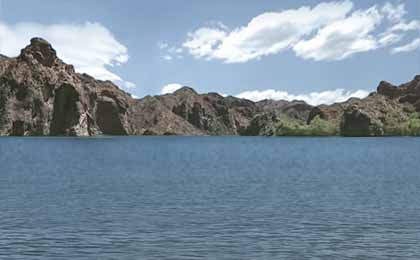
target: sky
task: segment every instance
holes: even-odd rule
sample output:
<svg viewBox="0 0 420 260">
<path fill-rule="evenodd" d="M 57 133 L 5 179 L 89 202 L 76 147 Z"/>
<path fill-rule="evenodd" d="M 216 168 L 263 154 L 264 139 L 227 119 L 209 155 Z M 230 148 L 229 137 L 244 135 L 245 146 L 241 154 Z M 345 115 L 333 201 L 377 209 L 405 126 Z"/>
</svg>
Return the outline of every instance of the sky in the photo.
<svg viewBox="0 0 420 260">
<path fill-rule="evenodd" d="M 45 0 L 0 0 L 0 53 L 10 56 L 17 56 L 21 48 L 27 45 L 31 37 L 40 36 L 51 42 L 59 55 L 65 62 L 74 64 L 77 71 L 87 73 L 99 79 L 111 80 L 135 97 L 172 92 L 184 85 L 192 87 L 199 92 L 217 92 L 224 95 L 232 95 L 257 101 L 268 98 L 289 100 L 300 99 L 314 105 L 344 101 L 350 97 L 363 97 L 375 90 L 381 79 L 396 84 L 407 82 L 420 72 L 420 0 L 387 0 L 342 0 L 330 1 L 300 0 L 165 0 L 146 1 L 142 0 L 77 0 L 67 1 Z"/>
</svg>

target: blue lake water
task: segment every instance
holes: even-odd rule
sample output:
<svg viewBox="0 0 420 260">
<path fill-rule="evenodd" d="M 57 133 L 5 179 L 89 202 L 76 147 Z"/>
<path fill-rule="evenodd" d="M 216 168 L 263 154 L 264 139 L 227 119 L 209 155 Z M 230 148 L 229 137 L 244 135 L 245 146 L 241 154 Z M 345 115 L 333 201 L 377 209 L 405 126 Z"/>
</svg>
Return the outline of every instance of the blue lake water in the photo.
<svg viewBox="0 0 420 260">
<path fill-rule="evenodd" d="M 0 138 L 0 259 L 235 259 L 242 260 L 269 259 L 420 259 L 420 138 L 304 138 L 224 137 L 123 137 L 115 138 Z"/>
</svg>

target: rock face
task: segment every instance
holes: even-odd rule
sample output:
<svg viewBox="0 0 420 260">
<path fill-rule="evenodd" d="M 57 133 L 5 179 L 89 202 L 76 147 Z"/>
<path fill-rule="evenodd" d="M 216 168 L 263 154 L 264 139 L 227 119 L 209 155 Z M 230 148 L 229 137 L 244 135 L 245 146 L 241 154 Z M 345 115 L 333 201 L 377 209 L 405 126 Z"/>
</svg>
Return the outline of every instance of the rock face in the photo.
<svg viewBox="0 0 420 260">
<path fill-rule="evenodd" d="M 56 52 L 48 42 L 39 38 L 33 38 L 29 46 L 22 50 L 20 55 L 16 58 L 9 58 L 0 60 L 0 135 L 33 136 L 55 135 L 60 136 L 88 136 L 100 134 L 130 134 L 131 130 L 127 121 L 129 108 L 131 100 L 130 95 L 122 91 L 110 82 L 98 81 L 89 76 L 76 73 L 72 65 L 67 65 L 57 57 Z"/>
<path fill-rule="evenodd" d="M 317 116 L 331 122 L 339 127 L 341 135 L 348 136 L 372 136 L 395 135 L 405 134 L 403 129 L 408 121 L 410 116 L 420 111 L 420 76 L 416 76 L 413 80 L 405 84 L 399 86 L 395 86 L 387 82 L 383 81 L 378 85 L 377 92 L 371 93 L 366 99 L 359 99 L 353 98 L 343 103 L 335 104 L 329 106 L 323 105 L 314 108 L 309 115 L 308 124 Z"/>
<path fill-rule="evenodd" d="M 293 116 L 299 116 L 304 117 L 304 115 L 298 115 L 297 111 L 301 111 L 302 102 L 296 102 L 296 109 L 294 109 L 295 102 L 273 101 L 268 105 L 264 105 L 247 100 L 233 97 L 224 97 L 216 93 L 200 94 L 188 87 L 184 87 L 171 94 L 153 97 L 149 96 L 136 101 L 131 108 L 132 123 L 135 134 L 144 135 L 247 135 L 251 132 L 255 135 L 261 135 L 266 134 L 262 129 L 257 131 L 251 123 L 257 116 L 259 117 L 275 111 L 279 114 L 284 113 L 289 113 Z M 305 105 L 306 111 L 304 112 L 308 115 L 312 107 Z M 271 122 L 273 125 L 268 125 L 266 121 L 267 129 L 274 126 L 275 122 Z"/>
<path fill-rule="evenodd" d="M 132 113 L 131 122 L 134 129 L 134 134 L 139 135 L 206 135 L 206 133 L 198 129 L 183 118 L 175 114 L 156 97 L 147 96 L 135 103 L 131 109 Z"/>
<path fill-rule="evenodd" d="M 355 107 L 350 108 L 344 111 L 342 124 L 341 129 L 341 134 L 349 136 L 375 136 L 384 134 L 382 123 L 378 121 L 367 112 L 362 109 Z"/>
<path fill-rule="evenodd" d="M 308 133 L 325 132 L 322 128 L 328 128 L 328 132 L 349 136 L 376 136 L 401 133 L 402 129 L 415 112 L 420 112 L 420 76 L 416 76 L 412 81 L 398 87 L 384 81 L 379 84 L 377 91 L 364 99 L 351 99 L 343 103 L 313 107 L 301 101 L 288 102 L 268 100 L 257 102 L 231 97 L 224 97 L 216 93 L 200 94 L 187 86 L 172 94 L 134 99 L 111 82 L 96 80 L 88 75 L 76 73 L 73 66 L 66 64 L 58 58 L 56 52 L 48 42 L 39 38 L 34 38 L 28 46 L 22 50 L 18 57 L 12 59 L 0 54 L 0 135 L 21 136 L 82 136 L 105 135 L 274 135 L 278 133 L 293 133 L 296 127 L 298 133 Z M 281 125 L 283 131 L 277 131 Z"/>
<path fill-rule="evenodd" d="M 252 117 L 256 110 L 256 106 L 253 102 L 232 97 L 225 98 L 220 95 L 215 93 L 203 94 L 199 94 L 190 88 L 184 87 L 172 94 L 156 97 L 161 103 L 171 111 L 178 116 L 182 118 L 197 129 L 210 135 L 238 135 L 247 127 Z"/>
<path fill-rule="evenodd" d="M 409 104 L 413 105 L 416 111 L 420 113 L 420 75 L 417 75 L 413 80 L 407 83 L 401 85 L 397 87 L 387 82 L 383 81 L 380 84 L 377 91 L 378 93 L 391 99 L 396 100 L 400 103 L 405 104 Z"/>
</svg>

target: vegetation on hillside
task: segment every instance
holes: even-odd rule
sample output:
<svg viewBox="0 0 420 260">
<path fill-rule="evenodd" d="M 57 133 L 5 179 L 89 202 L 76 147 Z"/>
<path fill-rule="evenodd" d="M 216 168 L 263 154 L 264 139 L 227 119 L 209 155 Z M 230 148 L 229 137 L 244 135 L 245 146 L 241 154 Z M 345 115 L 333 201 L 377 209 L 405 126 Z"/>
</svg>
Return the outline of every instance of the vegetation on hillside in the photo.
<svg viewBox="0 0 420 260">
<path fill-rule="evenodd" d="M 334 136 L 338 134 L 338 130 L 336 126 L 330 122 L 322 119 L 318 116 L 312 120 L 310 124 L 307 124 L 304 122 L 296 120 L 283 118 L 280 123 L 277 124 L 275 131 L 275 136 Z"/>
<path fill-rule="evenodd" d="M 385 127 L 385 135 L 390 136 L 420 136 L 420 113 L 411 113 L 405 121 L 399 123 L 395 123 L 391 126 L 389 126 Z"/>
<path fill-rule="evenodd" d="M 407 127 L 409 132 L 409 135 L 420 136 L 420 113 L 415 113 L 411 114 L 407 123 Z"/>
</svg>

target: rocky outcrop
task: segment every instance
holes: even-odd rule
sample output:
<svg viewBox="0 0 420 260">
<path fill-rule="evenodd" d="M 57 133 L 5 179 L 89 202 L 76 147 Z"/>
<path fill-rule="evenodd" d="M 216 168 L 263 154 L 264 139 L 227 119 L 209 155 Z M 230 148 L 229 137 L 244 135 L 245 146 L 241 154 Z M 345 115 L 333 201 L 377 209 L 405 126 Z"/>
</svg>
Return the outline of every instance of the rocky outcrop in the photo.
<svg viewBox="0 0 420 260">
<path fill-rule="evenodd" d="M 242 133 L 242 135 L 249 136 L 271 136 L 275 135 L 277 124 L 282 121 L 281 120 L 275 112 L 264 112 L 266 113 L 261 113 L 254 116 L 247 127 L 246 128 Z"/>
<path fill-rule="evenodd" d="M 349 136 L 375 136 L 413 133 L 412 128 L 418 124 L 408 120 L 420 120 L 416 113 L 420 112 L 420 75 L 404 85 L 396 86 L 384 81 L 379 84 L 377 91 L 364 99 L 351 99 L 345 102 L 331 105 L 311 106 L 302 101 L 279 101 L 267 100 L 255 102 L 230 96 L 224 97 L 216 93 L 200 94 L 190 87 L 182 88 L 172 94 L 134 99 L 111 82 L 97 80 L 85 74 L 76 73 L 73 66 L 66 64 L 57 56 L 56 52 L 48 42 L 39 38 L 34 38 L 28 46 L 22 50 L 18 57 L 12 58 L 0 55 L 0 135 L 23 136 L 46 136 L 141 135 L 268 135 L 285 134 L 290 135 L 337 134 Z"/>
<path fill-rule="evenodd" d="M 376 136 L 384 134 L 383 125 L 380 121 L 373 117 L 367 112 L 357 107 L 352 107 L 344 111 L 342 123 L 341 127 L 341 131 L 342 135 L 349 136 Z"/>
<path fill-rule="evenodd" d="M 419 103 L 420 97 L 420 75 L 417 75 L 413 80 L 407 83 L 403 84 L 399 86 L 395 86 L 383 80 L 379 85 L 377 89 L 377 93 L 381 95 L 385 96 L 391 99 L 397 99 L 401 103 L 407 103 L 415 105 Z"/>
<path fill-rule="evenodd" d="M 420 112 L 420 75 L 417 75 L 412 81 L 401 85 L 398 87 L 400 90 L 400 95 L 396 97 L 400 103 L 409 104 L 413 105 L 417 112 Z"/>
<path fill-rule="evenodd" d="M 399 97 L 402 93 L 401 89 L 396 86 L 395 86 L 390 83 L 385 81 L 381 81 L 377 89 L 377 92 L 382 95 L 392 98 L 394 98 Z"/>
<path fill-rule="evenodd" d="M 189 87 L 184 87 L 172 94 L 155 97 L 171 111 L 178 116 L 182 118 L 199 130 L 205 132 L 210 135 L 239 135 L 248 125 L 250 120 L 257 110 L 257 108 L 253 102 L 233 97 L 224 97 L 216 93 L 199 94 Z"/>
<path fill-rule="evenodd" d="M 372 136 L 395 135 L 400 135 L 406 132 L 405 128 L 410 116 L 414 113 L 420 111 L 417 107 L 420 97 L 418 90 L 420 89 L 420 77 L 416 76 L 412 81 L 402 85 L 396 86 L 384 81 L 380 83 L 377 89 L 377 93 L 373 93 L 363 100 L 352 99 L 342 105 L 341 130 L 341 135 L 352 136 Z"/>
<path fill-rule="evenodd" d="M 131 108 L 131 116 L 130 121 L 134 130 L 133 134 L 140 135 L 206 135 L 207 133 L 198 129 L 183 118 L 174 113 L 157 97 L 148 96 L 135 102 Z"/>
<path fill-rule="evenodd" d="M 361 99 L 353 98 L 345 102 L 331 105 L 323 105 L 313 108 L 308 118 L 308 124 L 318 116 L 322 119 L 331 123 L 340 129 L 339 134 L 347 136 L 372 136 L 395 135 L 404 135 L 408 132 L 406 128 L 409 120 L 410 115 L 420 111 L 420 84 L 420 76 L 416 76 L 412 81 L 398 86 L 393 85 L 385 81 L 380 82 L 376 92 L 370 94 L 367 98 Z"/>
<path fill-rule="evenodd" d="M 64 136 L 88 136 L 100 134 L 130 134 L 131 129 L 127 121 L 128 115 L 128 108 L 132 101 L 129 95 L 110 82 L 98 81 L 89 76 L 76 73 L 73 66 L 66 64 L 56 56 L 56 52 L 48 42 L 39 38 L 34 38 L 28 46 L 22 50 L 18 57 L 0 60 L 0 135 L 35 136 L 53 135 Z"/>
<path fill-rule="evenodd" d="M 250 121 L 248 125 L 242 133 L 243 135 L 254 136 L 256 135 L 267 136 L 275 135 L 278 125 L 284 121 L 295 121 L 303 123 L 307 121 L 309 115 L 313 107 L 302 101 L 293 101 L 291 102 L 282 100 L 278 101 L 270 100 L 265 100 L 256 103 L 257 108 L 255 113 Z"/>
</svg>

